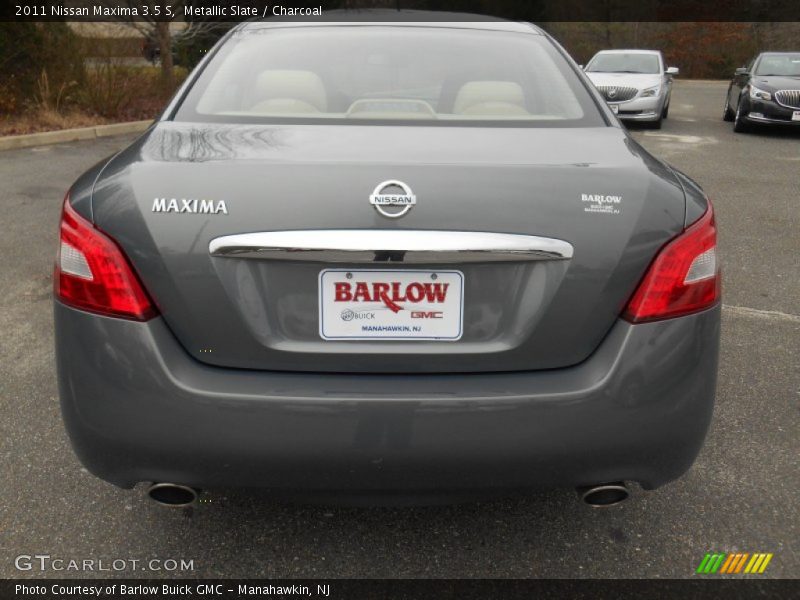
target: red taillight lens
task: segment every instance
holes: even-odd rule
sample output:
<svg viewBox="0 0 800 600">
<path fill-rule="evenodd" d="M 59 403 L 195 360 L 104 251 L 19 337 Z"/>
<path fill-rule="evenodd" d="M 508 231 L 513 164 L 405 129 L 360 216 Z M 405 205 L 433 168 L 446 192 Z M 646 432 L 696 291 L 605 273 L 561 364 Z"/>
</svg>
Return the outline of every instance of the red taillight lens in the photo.
<svg viewBox="0 0 800 600">
<path fill-rule="evenodd" d="M 699 311 L 711 306 L 719 300 L 721 293 L 721 281 L 716 250 L 716 229 L 713 209 L 710 202 L 708 208 L 701 218 L 662 248 L 639 285 L 623 314 L 624 318 L 632 322 L 642 322 L 670 318 Z"/>
<path fill-rule="evenodd" d="M 157 312 L 123 253 L 116 243 L 75 212 L 66 198 L 64 202 L 60 226 L 60 244 L 57 256 L 54 277 L 55 296 L 63 303 L 81 309 L 105 315 L 143 321 L 152 318 Z"/>
</svg>

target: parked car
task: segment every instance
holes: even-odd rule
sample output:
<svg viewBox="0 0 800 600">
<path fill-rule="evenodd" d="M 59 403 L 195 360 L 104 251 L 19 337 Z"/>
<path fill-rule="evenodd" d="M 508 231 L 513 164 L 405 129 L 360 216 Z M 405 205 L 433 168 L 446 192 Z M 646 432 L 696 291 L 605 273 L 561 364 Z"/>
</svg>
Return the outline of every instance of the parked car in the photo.
<svg viewBox="0 0 800 600">
<path fill-rule="evenodd" d="M 533 25 L 513 22 L 296 23 L 288 27 L 259 21 L 239 25 L 208 54 L 152 127 L 123 151 L 86 172 L 72 186 L 64 203 L 55 273 L 55 343 L 63 418 L 77 455 L 92 473 L 121 487 L 152 481 L 150 496 L 163 503 L 186 505 L 206 486 L 262 486 L 286 494 L 429 495 L 561 485 L 576 486 L 590 505 L 609 505 L 626 498 L 628 480 L 655 489 L 686 472 L 699 451 L 711 419 L 717 373 L 721 303 L 712 205 L 696 183 L 652 155 L 629 136 L 577 65 L 553 39 Z M 365 13 L 383 22 L 390 13 Z"/>
<path fill-rule="evenodd" d="M 590 60 L 585 69 L 586 73 L 615 112 L 622 120 L 650 122 L 654 128 L 661 128 L 662 119 L 668 118 L 673 76 L 679 74 L 679 69 L 675 67 L 666 68 L 661 51 L 645 50 L 607 50 L 599 52 Z"/>
<path fill-rule="evenodd" d="M 724 120 L 733 122 L 734 132 L 745 132 L 753 125 L 789 125 L 800 126 L 800 52 L 766 52 L 758 55 L 746 66 L 737 69 L 727 91 L 723 113 Z"/>
</svg>

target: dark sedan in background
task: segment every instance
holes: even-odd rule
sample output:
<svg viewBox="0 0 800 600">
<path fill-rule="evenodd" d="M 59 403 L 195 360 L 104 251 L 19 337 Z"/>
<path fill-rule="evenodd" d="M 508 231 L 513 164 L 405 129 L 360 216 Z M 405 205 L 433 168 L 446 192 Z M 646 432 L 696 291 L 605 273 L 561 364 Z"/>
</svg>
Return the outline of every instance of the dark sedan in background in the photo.
<svg viewBox="0 0 800 600">
<path fill-rule="evenodd" d="M 759 55 L 750 62 L 748 66 L 737 69 L 728 89 L 723 114 L 724 121 L 734 121 L 734 132 L 746 132 L 753 124 L 800 126 L 800 52 L 767 52 Z"/>
<path fill-rule="evenodd" d="M 715 394 L 720 319 L 720 291 L 713 209 L 699 185 L 649 153 L 629 136 L 584 73 L 548 35 L 530 24 L 488 20 L 480 23 L 247 23 L 230 33 L 193 73 L 157 122 L 131 146 L 78 178 L 64 203 L 55 279 L 56 350 L 63 416 L 77 454 L 92 473 L 121 487 L 154 480 L 150 495 L 162 503 L 186 504 L 200 486 L 260 486 L 293 494 L 420 495 L 558 485 L 578 486 L 587 503 L 606 506 L 626 498 L 628 480 L 652 490 L 682 475 L 695 461 L 710 422 Z"/>
</svg>

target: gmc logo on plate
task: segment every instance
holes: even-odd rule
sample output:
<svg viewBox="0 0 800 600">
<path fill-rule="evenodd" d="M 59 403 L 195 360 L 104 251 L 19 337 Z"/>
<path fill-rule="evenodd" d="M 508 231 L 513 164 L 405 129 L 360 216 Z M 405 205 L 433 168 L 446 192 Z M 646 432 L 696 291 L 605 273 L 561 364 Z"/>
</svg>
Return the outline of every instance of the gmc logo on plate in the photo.
<svg viewBox="0 0 800 600">
<path fill-rule="evenodd" d="M 439 311 L 412 311 L 410 317 L 416 319 L 439 319 L 443 318 L 443 312 Z"/>
</svg>

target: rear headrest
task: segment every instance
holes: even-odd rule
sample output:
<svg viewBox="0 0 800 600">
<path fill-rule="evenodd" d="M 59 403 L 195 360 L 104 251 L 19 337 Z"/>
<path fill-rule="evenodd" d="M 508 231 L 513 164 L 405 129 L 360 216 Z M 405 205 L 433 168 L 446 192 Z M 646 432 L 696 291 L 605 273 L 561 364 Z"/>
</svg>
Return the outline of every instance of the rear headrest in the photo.
<svg viewBox="0 0 800 600">
<path fill-rule="evenodd" d="M 297 70 L 264 70 L 257 77 L 254 96 L 255 104 L 252 108 L 256 110 L 262 110 L 266 112 L 324 112 L 327 108 L 327 100 L 324 85 L 320 77 L 311 71 Z"/>
<path fill-rule="evenodd" d="M 509 81 L 473 81 L 465 84 L 460 88 L 455 99 L 453 113 L 458 114 L 469 114 L 524 115 L 529 114 L 525 107 L 524 94 L 522 88 L 518 83 Z"/>
</svg>

